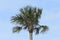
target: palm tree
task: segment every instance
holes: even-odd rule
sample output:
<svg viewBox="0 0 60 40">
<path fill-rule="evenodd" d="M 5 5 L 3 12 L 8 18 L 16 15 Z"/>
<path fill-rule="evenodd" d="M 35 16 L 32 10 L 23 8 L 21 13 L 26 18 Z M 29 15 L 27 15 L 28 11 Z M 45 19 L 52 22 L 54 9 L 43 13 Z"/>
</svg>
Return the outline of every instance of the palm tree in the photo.
<svg viewBox="0 0 60 40">
<path fill-rule="evenodd" d="M 12 16 L 12 19 L 11 19 L 13 23 L 15 23 L 19 25 L 19 26 L 14 27 L 13 30 L 14 34 L 16 32 L 18 32 L 22 29 L 27 29 L 29 33 L 30 39 L 31 40 L 33 40 L 32 35 L 33 31 L 37 33 L 35 34 L 39 34 L 39 29 L 40 31 L 40 32 L 44 32 L 49 28 L 45 25 L 39 25 L 39 19 L 41 18 L 42 10 L 42 9 L 37 8 L 29 6 L 24 7 L 26 8 L 21 8 L 20 10 L 20 14 L 19 12 L 16 16 Z"/>
</svg>

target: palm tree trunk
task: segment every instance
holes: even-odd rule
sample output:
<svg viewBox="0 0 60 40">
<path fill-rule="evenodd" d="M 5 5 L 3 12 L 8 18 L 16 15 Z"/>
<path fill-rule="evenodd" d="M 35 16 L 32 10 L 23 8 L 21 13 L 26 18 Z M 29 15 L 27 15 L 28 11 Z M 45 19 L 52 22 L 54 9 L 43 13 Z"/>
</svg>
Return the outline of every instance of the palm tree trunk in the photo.
<svg viewBox="0 0 60 40">
<path fill-rule="evenodd" d="M 30 40 L 33 40 L 32 35 L 33 34 L 29 32 L 29 33 L 30 38 L 29 36 Z"/>
</svg>

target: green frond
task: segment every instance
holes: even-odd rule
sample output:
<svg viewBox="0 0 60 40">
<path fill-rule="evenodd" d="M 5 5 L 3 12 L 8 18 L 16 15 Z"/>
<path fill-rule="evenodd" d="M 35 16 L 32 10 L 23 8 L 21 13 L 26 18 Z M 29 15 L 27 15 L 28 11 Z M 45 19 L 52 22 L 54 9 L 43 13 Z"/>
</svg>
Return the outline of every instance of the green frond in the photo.
<svg viewBox="0 0 60 40">
<path fill-rule="evenodd" d="M 47 31 L 48 30 L 48 26 L 41 26 L 42 28 L 41 32 L 43 33 Z"/>
<path fill-rule="evenodd" d="M 20 15 L 15 15 L 17 16 L 12 16 L 12 20 L 11 18 L 12 22 L 14 22 L 18 24 L 24 24 L 25 21 L 24 20 L 22 16 Z"/>
<path fill-rule="evenodd" d="M 21 27 L 16 26 L 18 27 L 13 27 L 13 33 L 18 32 L 23 28 Z"/>
<path fill-rule="evenodd" d="M 34 27 L 35 25 L 34 31 L 35 29 L 36 34 L 39 34 L 39 32 L 41 28 L 38 24 L 37 27 L 35 24 Z"/>
<path fill-rule="evenodd" d="M 37 18 L 41 18 L 42 10 L 43 9 L 38 9 L 36 15 Z"/>
<path fill-rule="evenodd" d="M 34 28 L 34 29 L 36 32 L 36 34 L 39 34 L 39 32 L 43 33 L 47 31 L 48 29 L 48 27 L 46 26 L 42 26 L 44 25 L 40 26 L 42 25 L 37 25 L 39 26 Z"/>
<path fill-rule="evenodd" d="M 24 29 L 27 29 L 28 27 L 29 26 L 25 26 Z"/>
<path fill-rule="evenodd" d="M 39 28 L 35 28 L 36 30 L 36 34 L 39 34 Z"/>
</svg>

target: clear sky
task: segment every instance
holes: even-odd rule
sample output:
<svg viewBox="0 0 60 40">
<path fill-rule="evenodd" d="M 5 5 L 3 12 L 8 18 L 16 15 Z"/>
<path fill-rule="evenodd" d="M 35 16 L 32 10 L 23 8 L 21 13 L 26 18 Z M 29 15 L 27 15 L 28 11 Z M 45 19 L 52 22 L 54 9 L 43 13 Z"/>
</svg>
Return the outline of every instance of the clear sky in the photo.
<svg viewBox="0 0 60 40">
<path fill-rule="evenodd" d="M 48 25 L 49 26 L 49 30 L 44 34 L 41 33 L 38 35 L 33 34 L 33 39 L 36 40 L 60 40 L 60 0 L 0 0 L 0 40 L 29 40 L 29 34 L 27 30 L 23 30 L 19 33 L 12 33 L 12 28 L 17 24 L 12 24 L 10 20 L 11 19 L 11 15 L 12 16 L 19 12 L 19 9 L 24 7 L 28 5 L 35 7 L 39 8 L 37 7 L 42 8 L 43 8 L 43 11 L 42 16 L 40 22 L 41 25 Z"/>
</svg>

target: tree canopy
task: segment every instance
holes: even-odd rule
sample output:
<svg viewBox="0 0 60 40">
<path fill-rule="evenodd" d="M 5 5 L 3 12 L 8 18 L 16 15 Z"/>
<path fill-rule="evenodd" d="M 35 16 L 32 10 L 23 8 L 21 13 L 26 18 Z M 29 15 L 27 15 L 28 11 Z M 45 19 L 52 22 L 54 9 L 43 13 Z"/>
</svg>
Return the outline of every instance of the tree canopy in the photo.
<svg viewBox="0 0 60 40">
<path fill-rule="evenodd" d="M 39 22 L 40 17 L 41 19 L 42 9 L 34 7 L 28 6 L 24 7 L 26 8 L 21 8 L 20 10 L 20 14 L 19 12 L 16 16 L 12 16 L 12 19 L 11 19 L 13 23 L 19 24 L 20 25 L 13 28 L 13 32 L 18 32 L 22 29 L 26 29 L 30 32 L 33 32 L 35 29 L 37 35 L 38 34 L 40 29 L 40 32 L 44 32 L 48 30 L 48 27 L 45 25 L 40 25 Z M 31 26 L 33 27 L 30 27 Z"/>
</svg>

